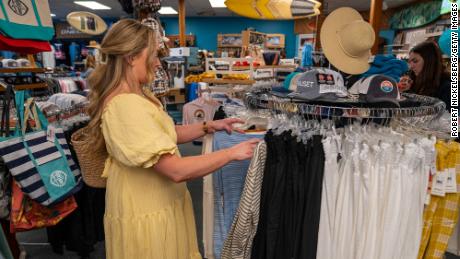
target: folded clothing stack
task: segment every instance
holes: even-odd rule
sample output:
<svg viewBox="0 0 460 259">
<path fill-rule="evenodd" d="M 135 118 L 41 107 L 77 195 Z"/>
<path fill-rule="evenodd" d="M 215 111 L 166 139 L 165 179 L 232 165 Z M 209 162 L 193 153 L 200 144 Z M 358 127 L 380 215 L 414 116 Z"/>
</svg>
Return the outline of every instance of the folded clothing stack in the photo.
<svg viewBox="0 0 460 259">
<path fill-rule="evenodd" d="M 388 76 L 399 82 L 401 76 L 408 70 L 408 66 L 406 62 L 398 59 L 392 55 L 376 55 L 373 61 L 369 70 L 362 75 L 362 77 L 367 77 L 378 74 Z"/>
</svg>

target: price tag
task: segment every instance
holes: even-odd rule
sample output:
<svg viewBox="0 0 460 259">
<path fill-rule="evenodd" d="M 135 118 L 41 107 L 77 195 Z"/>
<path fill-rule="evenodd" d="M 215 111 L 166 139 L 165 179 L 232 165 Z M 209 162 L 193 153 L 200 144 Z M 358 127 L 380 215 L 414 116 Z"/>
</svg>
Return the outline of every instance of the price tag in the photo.
<svg viewBox="0 0 460 259">
<path fill-rule="evenodd" d="M 446 171 L 438 171 L 436 175 L 435 175 L 433 179 L 432 190 L 432 195 L 434 195 L 444 197 L 445 195 L 445 187 L 446 183 L 447 173 Z"/>
<path fill-rule="evenodd" d="M 446 193 L 457 193 L 456 173 L 456 172 L 455 168 L 449 168 L 447 172 L 448 172 L 447 174 L 445 190 Z"/>
<path fill-rule="evenodd" d="M 55 127 L 52 125 L 48 125 L 47 132 L 47 141 L 54 143 L 55 141 Z"/>
</svg>

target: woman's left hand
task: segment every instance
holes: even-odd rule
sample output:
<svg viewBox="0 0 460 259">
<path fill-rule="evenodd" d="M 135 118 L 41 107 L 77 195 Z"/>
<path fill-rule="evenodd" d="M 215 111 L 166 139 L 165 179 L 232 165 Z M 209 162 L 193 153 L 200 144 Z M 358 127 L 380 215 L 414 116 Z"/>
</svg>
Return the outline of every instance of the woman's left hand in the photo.
<svg viewBox="0 0 460 259">
<path fill-rule="evenodd" d="M 233 130 L 240 133 L 244 133 L 244 131 L 240 129 L 237 129 L 233 128 L 233 124 L 239 123 L 243 124 L 244 122 L 243 120 L 235 118 L 228 118 L 226 119 L 211 121 L 207 122 L 208 127 L 211 129 L 210 133 L 212 133 L 216 131 L 220 131 L 224 130 L 229 134 L 231 134 Z"/>
</svg>

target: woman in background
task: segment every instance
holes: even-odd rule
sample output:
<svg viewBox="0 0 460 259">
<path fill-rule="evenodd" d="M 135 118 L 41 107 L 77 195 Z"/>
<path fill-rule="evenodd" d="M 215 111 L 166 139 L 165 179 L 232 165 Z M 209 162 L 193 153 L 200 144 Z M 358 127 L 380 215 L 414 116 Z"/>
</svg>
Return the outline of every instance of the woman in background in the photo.
<svg viewBox="0 0 460 259">
<path fill-rule="evenodd" d="M 88 54 L 87 59 L 86 57 L 85 68 L 85 72 L 80 76 L 83 78 L 88 78 L 89 76 L 94 70 L 96 66 L 96 64 L 95 57 L 91 55 Z"/>
<path fill-rule="evenodd" d="M 411 71 L 411 76 L 405 76 L 401 78 L 400 86 L 400 90 L 422 95 L 434 97 L 438 98 L 445 102 L 447 110 L 450 111 L 451 104 L 450 75 L 444 71 L 441 52 L 438 46 L 435 42 L 425 41 L 412 48 L 409 54 L 409 67 Z"/>
</svg>

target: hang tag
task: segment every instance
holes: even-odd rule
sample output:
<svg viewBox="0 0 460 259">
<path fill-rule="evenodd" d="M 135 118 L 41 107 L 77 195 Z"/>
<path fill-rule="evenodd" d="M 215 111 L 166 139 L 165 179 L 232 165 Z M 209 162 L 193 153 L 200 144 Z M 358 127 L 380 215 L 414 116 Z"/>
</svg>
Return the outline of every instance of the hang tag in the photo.
<svg viewBox="0 0 460 259">
<path fill-rule="evenodd" d="M 47 132 L 47 141 L 54 143 L 55 141 L 55 127 L 52 125 L 48 125 Z"/>
<path fill-rule="evenodd" d="M 425 203 L 424 204 L 428 206 L 430 204 L 431 200 L 431 195 L 427 193 L 425 200 Z"/>
<path fill-rule="evenodd" d="M 447 174 L 445 190 L 446 193 L 457 193 L 456 174 L 455 168 L 449 168 L 447 172 Z"/>
<path fill-rule="evenodd" d="M 438 171 L 436 175 L 434 176 L 433 181 L 432 190 L 431 194 L 434 195 L 444 197 L 445 195 L 445 189 L 446 181 L 447 175 L 446 177 L 447 172 L 445 171 Z"/>
<path fill-rule="evenodd" d="M 437 172 L 436 163 L 434 162 L 431 163 L 430 171 L 431 175 L 435 175 Z"/>
</svg>

